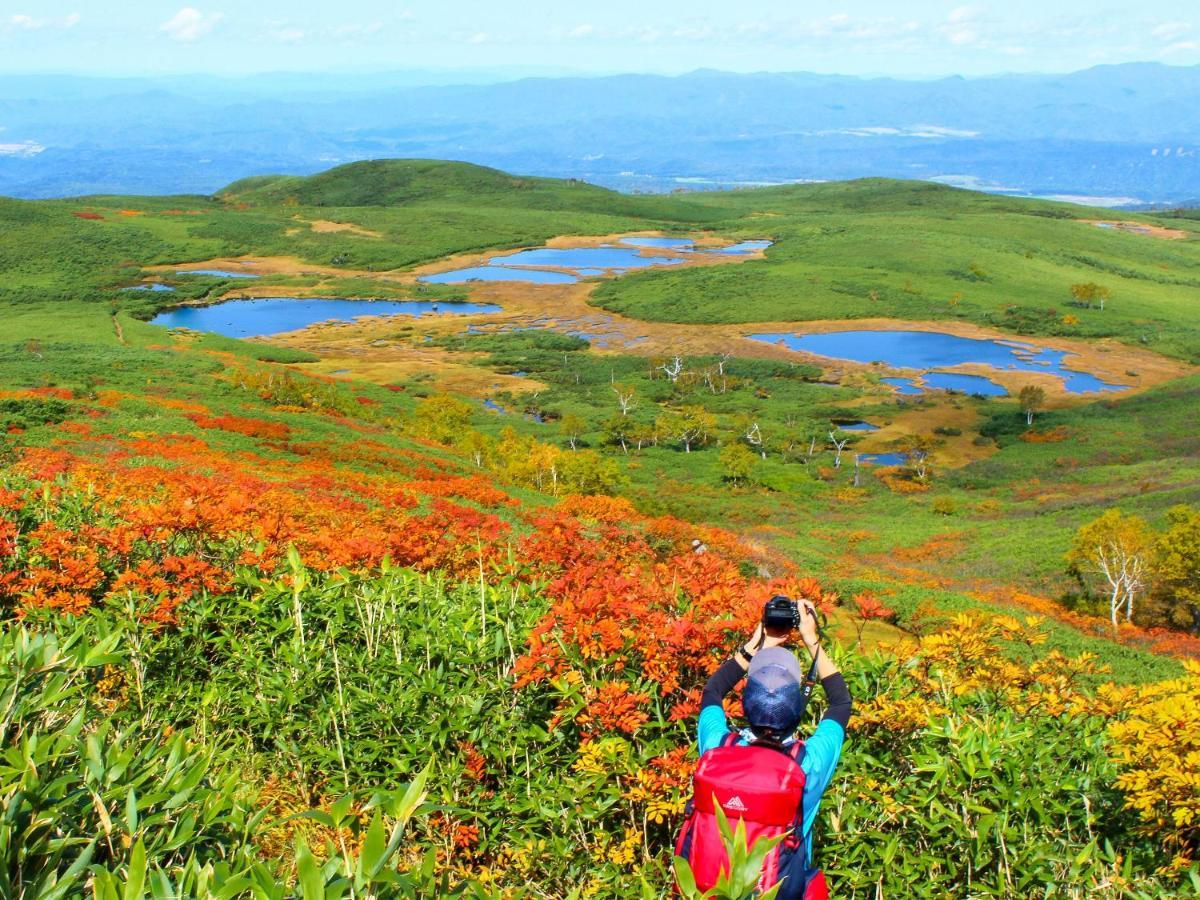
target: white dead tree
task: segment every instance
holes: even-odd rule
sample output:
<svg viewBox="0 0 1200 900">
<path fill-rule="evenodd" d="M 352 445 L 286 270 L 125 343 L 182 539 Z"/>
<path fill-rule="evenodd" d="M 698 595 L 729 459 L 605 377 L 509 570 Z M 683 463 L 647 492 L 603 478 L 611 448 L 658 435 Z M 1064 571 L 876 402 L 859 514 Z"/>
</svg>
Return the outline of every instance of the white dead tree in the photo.
<svg viewBox="0 0 1200 900">
<path fill-rule="evenodd" d="M 747 429 L 744 435 L 746 441 L 754 447 L 759 453 L 764 461 L 767 457 L 764 440 L 761 434 L 760 427 L 756 420 Z"/>
<path fill-rule="evenodd" d="M 611 388 L 616 395 L 619 408 L 622 416 L 627 416 L 632 409 L 636 407 L 635 394 L 635 389 L 624 385 L 613 384 Z"/>
<path fill-rule="evenodd" d="M 847 436 L 840 441 L 836 438 L 836 432 L 830 430 L 829 438 L 836 450 L 834 465 L 835 469 L 840 468 L 841 460 L 841 455 L 845 447 L 850 442 L 850 436 Z"/>
<path fill-rule="evenodd" d="M 925 480 L 927 473 L 927 463 L 930 452 L 926 449 L 918 447 L 909 451 L 909 458 L 916 475 L 919 480 Z"/>
<path fill-rule="evenodd" d="M 726 364 L 733 355 L 727 352 L 723 352 L 718 359 L 717 366 L 718 374 L 721 380 L 721 393 L 727 392 L 727 379 L 725 369 Z"/>
<path fill-rule="evenodd" d="M 674 385 L 683 371 L 683 358 L 677 355 L 673 357 L 672 361 L 656 367 L 661 370 L 668 378 Z"/>
<path fill-rule="evenodd" d="M 858 488 L 860 485 L 860 468 L 861 454 L 857 453 L 854 456 L 854 474 L 853 487 Z"/>
</svg>

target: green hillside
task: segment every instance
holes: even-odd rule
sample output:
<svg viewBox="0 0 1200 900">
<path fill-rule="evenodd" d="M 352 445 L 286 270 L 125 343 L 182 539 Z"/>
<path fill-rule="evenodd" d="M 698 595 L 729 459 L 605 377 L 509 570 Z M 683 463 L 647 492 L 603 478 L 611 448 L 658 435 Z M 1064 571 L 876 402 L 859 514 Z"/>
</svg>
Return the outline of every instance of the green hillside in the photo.
<svg viewBox="0 0 1200 900">
<path fill-rule="evenodd" d="M 1191 312 L 1200 301 L 1200 227 L 1177 219 L 1113 215 L 1110 211 L 976 193 L 936 185 L 876 180 L 767 189 L 696 198 L 730 215 L 722 227 L 756 228 L 756 235 L 776 240 L 763 262 L 754 263 L 752 278 L 742 269 L 710 268 L 638 275 L 604 284 L 596 293 L 597 304 L 639 319 L 714 323 L 874 317 L 967 321 L 1024 334 L 1119 338 L 1194 362 L 1200 361 L 1200 331 Z M 1183 230 L 1185 240 L 1172 240 L 1100 228 L 1088 221 L 1127 219 Z M 1091 282 L 1110 288 L 1113 297 L 1104 310 L 1076 310 L 1071 304 L 1070 285 Z"/>
<path fill-rule="evenodd" d="M 554 236 L 656 230 L 775 240 L 765 259 L 742 267 L 710 267 L 635 274 L 600 285 L 595 303 L 639 319 L 705 323 L 755 322 L 870 317 L 971 322 L 1020 334 L 1116 339 L 1188 361 L 1200 361 L 1200 328 L 1191 312 L 1200 300 L 1200 227 L 1183 217 L 1115 216 L 1104 210 L 981 194 L 930 184 L 878 180 L 666 196 L 628 196 L 576 182 L 513 176 L 468 164 L 401 160 L 355 163 L 309 177 L 268 176 L 237 182 L 214 198 L 93 198 L 35 203 L 0 199 L 0 261 L 6 273 L 0 297 L 16 303 L 117 297 L 112 290 L 131 282 L 141 266 L 241 255 L 294 255 L 308 262 L 356 270 L 403 269 L 457 253 L 537 245 Z M 1100 228 L 1089 222 L 1116 217 L 1179 231 L 1186 239 L 1176 240 Z M 1082 283 L 1097 283 L 1112 293 L 1104 311 L 1073 306 L 1070 287 Z M 350 224 L 360 230 L 321 233 L 308 228 L 317 219 Z M 90 212 L 103 221 L 77 218 Z"/>
<path fill-rule="evenodd" d="M 699 223 L 717 215 L 699 205 L 676 199 L 632 197 L 579 181 L 514 175 L 474 164 L 436 160 L 373 160 L 347 164 L 310 176 L 259 176 L 236 182 L 217 193 L 226 202 L 268 206 L 341 207 L 392 207 L 427 204 L 443 206 L 499 206 L 524 209 L 571 211 L 643 216 Z"/>
<path fill-rule="evenodd" d="M 1200 225 L 1183 218 L 1119 217 L 1183 236 L 1098 228 L 1111 212 L 883 180 L 666 196 L 626 196 L 581 183 L 519 177 L 464 163 L 397 160 L 350 164 L 315 176 L 246 178 L 213 197 L 92 197 L 34 202 L 0 199 L 0 720 L 0 897 L 56 898 L 623 898 L 665 896 L 693 764 L 699 690 L 711 670 L 751 633 L 772 593 L 811 598 L 829 617 L 825 648 L 845 670 L 857 706 L 839 771 L 826 796 L 814 846 L 838 896 L 1149 897 L 1200 895 L 1200 807 L 1196 799 L 1200 640 L 1186 632 L 1191 560 L 1200 558 L 1200 378 L 1179 360 L 1200 361 Z M 1031 426 L 1015 396 L 896 395 L 878 370 L 720 352 L 738 335 L 719 324 L 866 317 L 977 323 L 1011 334 L 1113 339 L 1106 352 L 1162 365 L 1139 392 L 1042 398 Z M 628 274 L 554 289 L 509 285 L 493 293 L 507 319 L 390 316 L 249 342 L 148 324 L 163 307 L 255 296 L 471 300 L 481 288 L 417 283 L 410 270 L 448 257 L 633 231 L 686 235 L 706 242 L 771 238 L 765 257 Z M 1066 562 L 1079 528 L 1114 507 L 1135 516 L 1148 575 L 1132 621 L 1110 627 L 1107 591 L 1093 565 Z M 693 323 L 675 375 L 639 343 L 603 346 L 601 305 L 648 323 Z M 931 463 L 857 467 L 858 449 L 929 452 Z M 1069 287 L 1095 281 L 1112 293 L 1105 310 L 1072 305 Z M 177 274 L 188 262 L 261 271 L 257 280 Z M 126 291 L 149 279 L 173 292 Z"/>
</svg>

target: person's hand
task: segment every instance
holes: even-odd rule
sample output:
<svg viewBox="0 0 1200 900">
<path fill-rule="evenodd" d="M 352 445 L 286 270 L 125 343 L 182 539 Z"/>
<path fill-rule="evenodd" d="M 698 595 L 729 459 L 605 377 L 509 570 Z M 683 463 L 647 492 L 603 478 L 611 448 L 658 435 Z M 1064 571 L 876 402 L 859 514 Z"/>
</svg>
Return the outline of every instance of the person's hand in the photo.
<svg viewBox="0 0 1200 900">
<path fill-rule="evenodd" d="M 786 634 L 775 636 L 765 632 L 761 621 L 756 627 L 750 639 L 746 645 L 747 651 L 751 656 L 760 649 L 771 647 L 781 646 L 787 642 L 789 635 Z"/>
<path fill-rule="evenodd" d="M 818 619 L 814 605 L 806 599 L 800 599 L 796 601 L 799 609 L 800 617 L 799 632 L 802 640 L 808 650 L 813 651 L 819 644 Z"/>
</svg>

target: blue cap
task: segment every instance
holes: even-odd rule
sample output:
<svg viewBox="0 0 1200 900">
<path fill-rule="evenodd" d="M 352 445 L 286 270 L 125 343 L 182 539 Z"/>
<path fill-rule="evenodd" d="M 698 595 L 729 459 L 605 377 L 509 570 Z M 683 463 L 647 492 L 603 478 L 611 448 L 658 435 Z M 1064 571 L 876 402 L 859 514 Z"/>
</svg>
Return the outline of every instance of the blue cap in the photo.
<svg viewBox="0 0 1200 900">
<path fill-rule="evenodd" d="M 799 663 L 794 654 L 780 646 L 758 650 L 751 662 L 743 695 L 743 706 L 747 719 L 753 728 L 770 728 L 781 737 L 791 734 L 799 724 L 802 713 L 802 676 Z"/>
</svg>

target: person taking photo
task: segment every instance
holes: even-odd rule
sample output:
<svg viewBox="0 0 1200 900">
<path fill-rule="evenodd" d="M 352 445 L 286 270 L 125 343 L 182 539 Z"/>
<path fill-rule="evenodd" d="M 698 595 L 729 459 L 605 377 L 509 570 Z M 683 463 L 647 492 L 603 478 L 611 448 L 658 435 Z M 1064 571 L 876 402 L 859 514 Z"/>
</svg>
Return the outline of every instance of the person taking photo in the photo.
<svg viewBox="0 0 1200 900">
<path fill-rule="evenodd" d="M 816 610 L 809 601 L 775 597 L 765 605 L 764 617 L 748 641 L 714 672 L 703 689 L 698 725 L 699 764 L 694 779 L 694 796 L 675 853 L 688 860 L 700 891 L 711 889 L 728 869 L 729 859 L 718 827 L 718 806 L 733 827 L 742 820 L 751 846 L 758 839 L 780 838 L 765 860 L 758 886 L 761 892 L 779 883 L 778 900 L 817 900 L 829 896 L 823 873 L 812 866 L 812 832 L 822 797 L 838 765 L 852 706 L 851 695 L 837 666 L 823 648 Z M 821 721 L 807 741 L 797 735 L 813 685 L 819 680 L 829 703 Z M 745 677 L 742 702 L 748 728 L 731 730 L 723 705 L 724 698 Z M 796 656 L 783 646 L 796 634 L 810 662 L 807 678 Z"/>
</svg>

